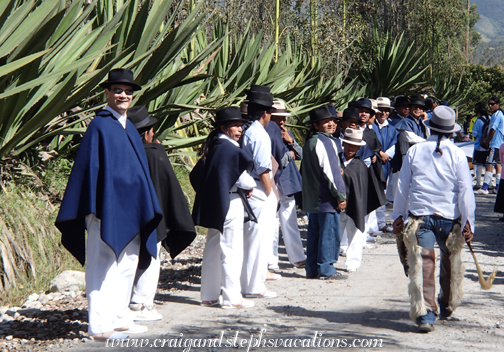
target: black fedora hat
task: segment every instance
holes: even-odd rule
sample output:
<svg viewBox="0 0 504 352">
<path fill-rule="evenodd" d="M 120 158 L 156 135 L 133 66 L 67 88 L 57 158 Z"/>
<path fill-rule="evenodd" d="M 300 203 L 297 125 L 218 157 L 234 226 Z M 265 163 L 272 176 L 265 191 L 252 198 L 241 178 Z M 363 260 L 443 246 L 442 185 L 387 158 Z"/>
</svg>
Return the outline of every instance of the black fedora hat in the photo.
<svg viewBox="0 0 504 352">
<path fill-rule="evenodd" d="M 375 112 L 373 108 L 372 103 L 369 98 L 361 98 L 357 100 L 353 106 L 353 107 L 360 108 L 365 108 L 370 110 L 370 114 L 374 116 Z"/>
<path fill-rule="evenodd" d="M 357 121 L 357 123 L 360 119 L 359 118 L 359 109 L 356 107 L 349 107 L 343 111 L 343 121 L 352 120 L 352 119 Z"/>
<path fill-rule="evenodd" d="M 313 123 L 322 120 L 330 118 L 332 118 L 336 119 L 336 115 L 332 113 L 329 109 L 327 105 L 310 110 L 309 114 L 310 118 L 310 122 Z"/>
<path fill-rule="evenodd" d="M 422 96 L 418 95 L 414 95 L 410 97 L 410 105 L 419 105 L 425 107 L 425 100 Z"/>
<path fill-rule="evenodd" d="M 113 69 L 108 73 L 108 77 L 107 81 L 100 83 L 100 87 L 104 88 L 108 88 L 114 84 L 122 84 L 131 86 L 135 90 L 141 90 L 141 86 L 134 82 L 133 74 L 132 70 L 119 68 L 117 69 Z"/>
<path fill-rule="evenodd" d="M 410 101 L 408 97 L 409 96 L 404 95 L 400 95 L 395 97 L 394 106 L 395 107 L 404 106 L 408 106 L 410 105 Z"/>
<path fill-rule="evenodd" d="M 332 104 L 327 104 L 329 105 L 325 105 L 327 106 L 329 111 L 333 116 L 335 118 L 338 120 L 341 120 L 342 119 L 338 114 L 335 108 Z"/>
<path fill-rule="evenodd" d="M 247 120 L 243 118 L 242 117 L 241 111 L 239 107 L 233 107 L 235 106 L 232 107 L 228 107 L 222 108 L 216 111 L 216 118 L 214 123 L 211 124 L 215 127 L 216 127 L 226 122 L 233 121 L 240 121 L 246 124 Z"/>
<path fill-rule="evenodd" d="M 147 127 L 152 126 L 157 122 L 157 119 L 150 117 L 148 112 L 145 106 L 141 105 L 139 106 L 135 106 L 127 110 L 127 117 L 133 124 L 137 130 L 143 128 Z"/>
<path fill-rule="evenodd" d="M 250 90 L 246 91 L 247 95 L 247 99 L 249 104 L 255 104 L 263 106 L 269 108 L 273 107 L 273 96 L 271 92 L 269 87 L 265 86 L 256 85 L 252 85 Z"/>
</svg>

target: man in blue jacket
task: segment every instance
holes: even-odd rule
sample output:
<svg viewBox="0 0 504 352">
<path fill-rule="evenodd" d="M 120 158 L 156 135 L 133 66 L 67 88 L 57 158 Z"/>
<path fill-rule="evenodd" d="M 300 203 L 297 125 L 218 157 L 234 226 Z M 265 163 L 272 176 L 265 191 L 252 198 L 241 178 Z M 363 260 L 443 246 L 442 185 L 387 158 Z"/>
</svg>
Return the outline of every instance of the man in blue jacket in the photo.
<svg viewBox="0 0 504 352">
<path fill-rule="evenodd" d="M 372 126 L 382 146 L 380 153 L 382 161 L 382 168 L 385 181 L 391 176 L 391 162 L 395 154 L 398 133 L 395 127 L 390 124 L 388 120 L 391 108 L 390 103 L 390 99 L 385 97 L 380 97 L 376 99 L 379 111 L 378 114 L 377 112 L 375 121 Z M 392 232 L 392 227 L 388 226 L 387 227 L 385 215 L 386 211 L 386 206 L 384 205 L 376 210 L 379 230 L 385 232 Z"/>
<path fill-rule="evenodd" d="M 62 243 L 83 265 L 86 261 L 86 290 L 89 306 L 89 336 L 97 340 L 124 339 L 131 333 L 142 333 L 147 331 L 147 327 L 133 324 L 132 314 L 128 307 L 137 267 L 146 268 L 150 262 L 150 257 L 157 257 L 157 238 L 155 230 L 163 216 L 149 175 L 149 169 L 142 141 L 135 127 L 127 118 L 127 111 L 132 101 L 133 92 L 142 88 L 133 81 L 133 72 L 124 68 L 109 71 L 108 80 L 99 85 L 105 89 L 108 104 L 103 110 L 99 110 L 87 130 L 80 145 L 55 225 L 62 233 Z M 86 245 L 85 229 L 88 233 Z"/>
</svg>

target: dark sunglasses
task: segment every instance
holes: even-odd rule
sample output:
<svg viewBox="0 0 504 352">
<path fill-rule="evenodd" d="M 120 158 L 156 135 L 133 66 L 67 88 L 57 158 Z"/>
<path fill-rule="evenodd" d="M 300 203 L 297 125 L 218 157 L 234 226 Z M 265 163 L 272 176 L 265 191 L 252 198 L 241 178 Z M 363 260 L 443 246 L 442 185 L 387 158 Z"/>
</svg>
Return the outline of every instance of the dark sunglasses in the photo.
<svg viewBox="0 0 504 352">
<path fill-rule="evenodd" d="M 126 95 L 132 95 L 133 93 L 133 89 L 127 89 L 123 90 L 122 88 L 113 88 L 112 91 L 116 94 L 122 94 L 124 91 Z"/>
<path fill-rule="evenodd" d="M 492 102 L 492 103 L 487 104 L 490 106 L 497 105 L 497 103 Z"/>
</svg>

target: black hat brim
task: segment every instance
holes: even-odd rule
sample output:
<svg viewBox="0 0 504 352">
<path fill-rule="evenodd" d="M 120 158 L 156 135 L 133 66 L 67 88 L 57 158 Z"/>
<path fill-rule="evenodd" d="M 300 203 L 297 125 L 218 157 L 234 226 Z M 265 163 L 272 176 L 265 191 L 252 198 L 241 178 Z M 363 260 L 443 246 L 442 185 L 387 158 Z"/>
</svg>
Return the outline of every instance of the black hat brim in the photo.
<svg viewBox="0 0 504 352">
<path fill-rule="evenodd" d="M 224 120 L 213 122 L 212 125 L 215 129 L 216 128 L 221 125 L 226 123 L 231 122 L 237 121 L 245 123 L 249 122 L 249 120 L 245 119 L 227 119 L 229 120 Z"/>
<path fill-rule="evenodd" d="M 157 119 L 149 116 L 148 118 L 141 121 L 135 124 L 134 122 L 134 125 L 136 129 L 141 129 L 147 127 L 149 127 L 154 125 L 157 123 Z"/>
<path fill-rule="evenodd" d="M 115 84 L 119 84 L 131 86 L 132 87 L 134 91 L 138 91 L 142 89 L 141 86 L 135 83 L 133 83 L 129 81 L 107 81 L 99 84 L 99 86 L 105 89 L 108 89 L 111 85 Z"/>
</svg>

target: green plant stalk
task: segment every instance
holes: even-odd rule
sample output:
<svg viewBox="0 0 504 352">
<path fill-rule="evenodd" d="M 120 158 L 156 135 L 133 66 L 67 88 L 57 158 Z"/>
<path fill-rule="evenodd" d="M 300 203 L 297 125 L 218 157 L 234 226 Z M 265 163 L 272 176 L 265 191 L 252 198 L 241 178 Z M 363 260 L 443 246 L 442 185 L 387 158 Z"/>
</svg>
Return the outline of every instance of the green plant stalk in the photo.
<svg viewBox="0 0 504 352">
<path fill-rule="evenodd" d="M 275 13 L 275 58 L 274 60 L 275 64 L 278 60 L 279 52 L 279 26 L 280 6 L 280 0 L 276 0 Z"/>
</svg>

